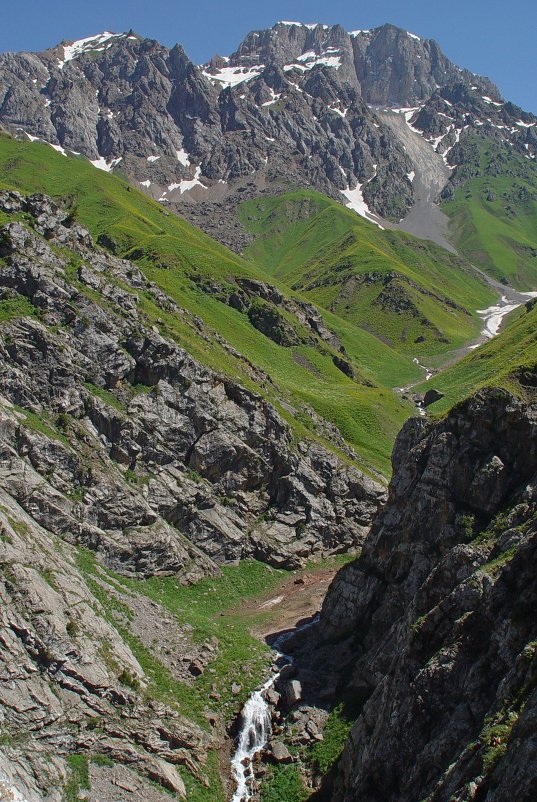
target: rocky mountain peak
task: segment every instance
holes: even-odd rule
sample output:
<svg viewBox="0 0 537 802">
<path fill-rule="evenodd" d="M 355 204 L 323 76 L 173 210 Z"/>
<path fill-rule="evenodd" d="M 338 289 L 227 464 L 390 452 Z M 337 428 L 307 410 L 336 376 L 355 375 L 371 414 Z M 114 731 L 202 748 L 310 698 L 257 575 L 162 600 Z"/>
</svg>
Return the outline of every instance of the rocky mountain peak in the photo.
<svg viewBox="0 0 537 802">
<path fill-rule="evenodd" d="M 179 43 L 170 49 L 132 32 L 106 32 L 59 45 L 42 53 L 0 54 L 0 123 L 18 137 L 43 140 L 59 150 L 84 154 L 98 169 L 122 171 L 160 203 L 183 215 L 238 251 L 248 240 L 234 213 L 239 201 L 262 192 L 277 192 L 291 185 L 316 189 L 340 201 L 368 219 L 399 223 L 419 201 L 420 171 L 410 154 L 408 138 L 420 135 L 431 145 L 429 158 L 433 164 L 441 158 L 448 169 L 461 161 L 456 145 L 477 127 L 490 135 L 489 124 L 510 128 L 509 144 L 532 159 L 536 148 L 533 118 L 522 113 L 514 119 L 493 83 L 453 64 L 434 42 L 387 23 L 375 29 L 346 31 L 341 25 L 279 21 L 272 28 L 250 32 L 231 56 L 216 55 L 202 67 L 193 63 Z M 402 110 L 411 133 L 402 133 L 380 110 Z M 450 173 L 442 170 L 443 180 L 424 190 L 432 203 L 444 189 Z"/>
<path fill-rule="evenodd" d="M 360 86 L 362 94 L 369 104 L 387 106 L 411 106 L 427 97 L 437 88 L 458 78 L 475 82 L 494 98 L 499 97 L 499 93 L 492 83 L 454 65 L 442 52 L 435 40 L 425 39 L 389 23 L 374 29 L 359 29 L 348 32 L 340 25 L 307 24 L 283 21 L 269 29 L 254 31 L 248 34 L 239 47 L 229 58 L 228 66 L 252 67 L 273 62 L 283 66 L 287 70 L 296 69 L 304 71 L 320 64 L 338 70 L 345 80 Z"/>
<path fill-rule="evenodd" d="M 83 55 L 88 54 L 102 53 L 117 45 L 126 41 L 137 41 L 142 39 L 131 31 L 124 33 L 116 33 L 108 31 L 107 31 L 77 40 L 64 40 L 58 45 L 43 52 L 43 57 L 51 57 L 57 59 L 56 68 L 60 70 L 64 69 L 65 65 Z"/>
</svg>

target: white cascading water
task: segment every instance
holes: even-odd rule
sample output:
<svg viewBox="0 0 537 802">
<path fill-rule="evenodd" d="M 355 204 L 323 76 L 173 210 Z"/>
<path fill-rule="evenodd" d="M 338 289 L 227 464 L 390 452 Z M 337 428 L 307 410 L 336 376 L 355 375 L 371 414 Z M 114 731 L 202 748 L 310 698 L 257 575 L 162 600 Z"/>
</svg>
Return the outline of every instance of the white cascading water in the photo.
<svg viewBox="0 0 537 802">
<path fill-rule="evenodd" d="M 271 733 L 271 718 L 267 702 L 265 701 L 264 694 L 276 681 L 278 674 L 274 674 L 260 689 L 255 691 L 248 699 L 241 713 L 242 725 L 236 750 L 231 763 L 234 778 L 237 784 L 237 788 L 232 798 L 232 802 L 246 802 L 251 799 L 250 783 L 254 780 L 253 761 L 255 756 L 267 743 Z"/>
<path fill-rule="evenodd" d="M 255 757 L 267 743 L 270 737 L 272 730 L 270 710 L 264 696 L 267 690 L 272 687 L 280 675 L 279 671 L 270 677 L 261 688 L 253 692 L 245 704 L 241 713 L 242 724 L 237 744 L 237 748 L 231 762 L 232 771 L 237 787 L 231 802 L 249 802 L 252 798 L 251 786 L 254 778 L 253 766 Z M 276 651 L 279 660 L 284 660 L 286 664 L 293 662 L 293 658 L 281 651 L 281 647 L 294 632 L 299 632 L 312 626 L 320 620 L 318 613 L 312 620 L 301 626 L 282 634 L 274 643 L 273 647 Z"/>
</svg>

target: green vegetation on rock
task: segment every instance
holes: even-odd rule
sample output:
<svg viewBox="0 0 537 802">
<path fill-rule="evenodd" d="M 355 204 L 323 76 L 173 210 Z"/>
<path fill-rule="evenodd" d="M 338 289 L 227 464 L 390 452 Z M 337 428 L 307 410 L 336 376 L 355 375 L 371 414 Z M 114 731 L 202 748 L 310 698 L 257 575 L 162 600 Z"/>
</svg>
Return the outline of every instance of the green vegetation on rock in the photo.
<svg viewBox="0 0 537 802">
<path fill-rule="evenodd" d="M 277 765 L 269 767 L 266 776 L 263 781 L 260 797 L 261 802 L 296 802 L 304 802 L 310 797 L 310 793 L 305 787 L 298 768 L 295 764 L 288 765 Z"/>
<path fill-rule="evenodd" d="M 130 259 L 180 307 L 181 313 L 160 308 L 149 290 L 138 291 L 138 308 L 149 325 L 157 325 L 164 336 L 175 340 L 201 362 L 228 375 L 271 401 L 300 437 L 315 437 L 334 447 L 315 426 L 305 427 L 288 405 L 299 413 L 307 405 L 336 425 L 361 458 L 365 467 L 390 473 L 389 456 L 394 437 L 411 409 L 390 391 L 392 386 L 419 379 L 419 370 L 414 363 L 370 333 L 335 314 L 326 313 L 325 323 L 341 340 L 357 378 L 351 378 L 333 365 L 339 351 L 312 333 L 294 314 L 284 311 L 285 320 L 298 332 L 298 342 L 291 346 L 279 345 L 256 328 L 245 312 L 238 311 L 222 299 L 219 288 L 234 288 L 240 278 L 267 282 L 267 275 L 256 265 L 239 257 L 176 215 L 171 214 L 120 177 L 97 170 L 86 159 L 63 156 L 45 144 L 22 142 L 1 134 L 0 139 L 0 186 L 26 193 L 45 192 L 67 208 L 96 238 L 105 234 L 115 253 Z M 77 263 L 65 277 L 106 309 L 107 302 L 97 291 L 76 282 Z M 299 298 L 276 279 L 270 279 L 288 299 Z M 255 365 L 258 372 L 254 374 L 249 365 Z M 229 350 L 222 337 L 233 347 Z"/>
<path fill-rule="evenodd" d="M 535 367 L 537 363 L 537 306 L 528 312 L 524 310 L 521 315 L 496 337 L 466 355 L 463 359 L 434 377 L 434 387 L 444 393 L 445 397 L 431 406 L 430 410 L 432 414 L 444 413 L 456 403 L 482 387 L 493 385 L 504 388 L 523 398 L 530 398 L 535 389 L 534 382 Z M 416 387 L 416 391 L 424 391 L 429 388 L 423 383 Z"/>
</svg>

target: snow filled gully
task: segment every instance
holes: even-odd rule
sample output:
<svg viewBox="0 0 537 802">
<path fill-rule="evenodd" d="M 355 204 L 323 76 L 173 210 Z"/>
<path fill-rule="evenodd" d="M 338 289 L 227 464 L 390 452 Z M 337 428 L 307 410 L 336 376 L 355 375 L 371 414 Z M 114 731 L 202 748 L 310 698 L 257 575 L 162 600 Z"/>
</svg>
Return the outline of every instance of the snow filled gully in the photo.
<svg viewBox="0 0 537 802">
<path fill-rule="evenodd" d="M 254 762 L 256 757 L 267 744 L 272 732 L 272 726 L 270 709 L 266 697 L 266 692 L 275 685 L 284 667 L 292 663 L 294 658 L 281 651 L 286 640 L 296 633 L 307 629 L 317 623 L 319 619 L 318 613 L 313 619 L 300 626 L 282 633 L 274 643 L 276 670 L 259 689 L 253 692 L 245 704 L 241 712 L 241 725 L 236 742 L 236 748 L 231 761 L 232 774 L 237 786 L 231 802 L 248 802 L 252 799 L 253 793 L 252 788 L 254 780 Z"/>
<path fill-rule="evenodd" d="M 504 317 L 517 308 L 525 301 L 514 301 L 510 300 L 503 294 L 498 303 L 483 310 L 477 310 L 477 312 L 483 319 L 484 327 L 481 333 L 483 337 L 490 339 L 497 335 Z M 523 297 L 529 299 L 537 297 L 537 292 L 526 292 L 519 294 Z M 478 347 L 475 344 L 472 348 Z"/>
</svg>

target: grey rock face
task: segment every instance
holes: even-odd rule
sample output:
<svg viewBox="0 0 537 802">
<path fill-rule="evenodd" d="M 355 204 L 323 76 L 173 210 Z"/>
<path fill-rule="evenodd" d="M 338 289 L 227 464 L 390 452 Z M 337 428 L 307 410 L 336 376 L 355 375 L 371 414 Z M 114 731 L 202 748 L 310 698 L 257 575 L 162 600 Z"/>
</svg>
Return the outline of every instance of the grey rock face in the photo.
<svg viewBox="0 0 537 802">
<path fill-rule="evenodd" d="M 436 152 L 442 155 L 446 164 L 454 169 L 449 185 L 456 186 L 466 178 L 465 165 L 472 166 L 475 146 L 469 144 L 476 136 L 494 145 L 506 148 L 530 159 L 537 155 L 536 116 L 509 102 L 504 102 L 501 97 L 484 91 L 484 86 L 472 82 L 464 83 L 459 78 L 455 81 L 435 90 L 409 120 L 413 128 L 421 132 L 426 139 L 433 144 Z M 503 166 L 497 165 L 500 173 Z"/>
<path fill-rule="evenodd" d="M 426 407 L 434 403 L 444 397 L 444 393 L 440 392 L 434 388 L 430 388 L 425 394 L 423 400 L 423 406 Z"/>
<path fill-rule="evenodd" d="M 531 729 L 536 713 L 535 680 L 537 676 L 535 604 L 537 417 L 536 406 L 523 404 L 503 390 L 485 390 L 453 409 L 444 421 L 432 424 L 416 418 L 406 423 L 396 443 L 393 456 L 394 473 L 387 505 L 376 520 L 359 559 L 342 570 L 334 580 L 323 606 L 320 625 L 321 638 L 331 646 L 320 646 L 320 666 L 330 653 L 346 691 L 364 702 L 329 790 L 332 800 L 431 799 L 531 800 L 534 796 L 537 755 Z"/>
<path fill-rule="evenodd" d="M 296 185 L 313 186 L 340 198 L 338 191 L 373 177 L 374 166 L 388 161 L 393 187 L 403 206 L 411 205 L 412 191 L 405 176 L 409 169 L 403 152 L 387 128 L 383 127 L 360 99 L 360 90 L 350 64 L 342 71 L 321 61 L 311 69 L 301 70 L 300 59 L 291 71 L 284 71 L 276 56 L 248 80 L 228 88 L 214 76 L 221 74 L 214 64 L 205 70 L 191 63 L 179 44 L 169 50 L 153 41 L 123 34 L 88 43 L 69 58 L 69 47 L 60 46 L 40 54 L 3 54 L 0 58 L 0 121 L 16 134 L 37 137 L 68 150 L 80 152 L 107 169 L 118 166 L 157 199 L 172 205 L 224 199 L 232 188 L 254 175 L 257 188 Z M 334 29 L 327 39 L 334 44 L 350 38 L 340 29 Z"/>
<path fill-rule="evenodd" d="M 3 647 L 0 651 L 0 702 L 3 742 L 0 752 L 0 774 L 7 800 L 14 788 L 30 802 L 46 798 L 58 802 L 64 798 L 62 790 L 69 778 L 68 754 L 100 754 L 136 787 L 144 788 L 149 778 L 184 797 L 185 789 L 177 766 L 186 768 L 202 779 L 207 750 L 212 744 L 212 737 L 169 707 L 144 700 L 148 679 L 132 652 L 108 620 L 104 608 L 96 600 L 77 562 L 76 550 L 28 515 L 10 492 L 12 485 L 5 479 L 10 464 L 13 482 L 17 459 L 14 452 L 9 452 L 5 438 L 9 429 L 14 434 L 18 424 L 12 413 L 0 412 L 2 436 L 0 508 L 0 625 Z M 96 766 L 92 767 L 96 781 L 104 779 Z M 139 598 L 138 605 L 149 605 L 148 599 Z M 153 802 L 162 802 L 160 795 L 156 795 Z M 192 645 L 186 638 L 183 649 Z M 31 484 L 26 492 L 32 494 Z"/>
<path fill-rule="evenodd" d="M 525 156 L 535 154 L 535 129 L 528 115 L 502 100 L 497 88 L 489 81 L 451 64 L 433 40 L 425 40 L 389 24 L 369 31 L 346 32 L 341 26 L 278 23 L 271 29 L 251 32 L 229 58 L 217 56 L 200 68 L 191 62 L 179 44 L 169 50 L 156 42 L 133 34 L 103 35 L 73 45 L 65 43 L 39 54 L 0 54 L 0 123 L 19 136 L 36 137 L 64 149 L 82 153 L 103 169 L 119 169 L 160 202 L 179 212 L 229 246 L 240 251 L 249 239 L 237 219 L 236 206 L 245 198 L 295 187 L 313 187 L 345 203 L 342 191 L 361 185 L 363 197 L 371 212 L 398 222 L 420 198 L 409 176 L 416 170 L 402 140 L 375 108 L 419 107 L 412 123 L 453 166 L 460 140 L 476 127 L 476 103 L 482 132 L 501 138 L 507 130 L 513 146 Z"/>
<path fill-rule="evenodd" d="M 292 64 L 306 65 L 315 59 L 319 61 L 339 58 L 341 63 L 338 69 L 348 82 L 357 87 L 366 103 L 380 106 L 411 107 L 428 98 L 438 87 L 457 81 L 477 84 L 495 100 L 499 98 L 499 91 L 489 80 L 459 68 L 446 58 L 435 41 L 423 39 L 388 23 L 375 29 L 347 32 L 339 25 L 332 26 L 277 23 L 272 29 L 252 32 L 245 39 L 226 64 L 230 66 L 255 67 L 272 63 L 287 68 Z M 312 54 L 304 59 L 305 53 Z"/>
<path fill-rule="evenodd" d="M 218 570 L 216 564 L 254 555 L 275 565 L 296 566 L 313 553 L 330 553 L 361 544 L 371 517 L 383 499 L 382 487 L 353 469 L 347 468 L 319 444 L 311 443 L 291 449 L 292 434 L 275 409 L 262 398 L 202 366 L 184 350 L 145 325 L 138 311 L 137 291 L 152 286 L 132 264 L 95 249 L 88 234 L 43 196 L 24 198 L 14 193 L 1 193 L 3 208 L 27 212 L 34 220 L 34 232 L 18 222 L 7 223 L 0 231 L 0 251 L 4 258 L 0 278 L 4 291 L 27 299 L 36 311 L 34 317 L 15 318 L 3 327 L 1 376 L 4 399 L 49 421 L 59 432 L 53 441 L 43 433 L 15 425 L 5 443 L 12 457 L 3 479 L 5 488 L 40 524 L 72 541 L 89 545 L 116 569 L 142 574 L 182 573 L 186 580 Z M 83 261 L 77 271 L 78 289 L 67 280 L 65 258 L 55 255 L 50 243 L 72 248 Z M 312 305 L 297 308 L 325 338 L 333 337 Z M 154 287 L 158 302 L 179 314 L 186 314 Z M 275 289 L 261 283 L 248 290 L 269 297 Z M 95 302 L 91 293 L 101 295 L 104 307 Z M 139 384 L 148 388 L 147 392 L 135 391 Z M 140 475 L 140 483 L 125 480 Z"/>
</svg>

